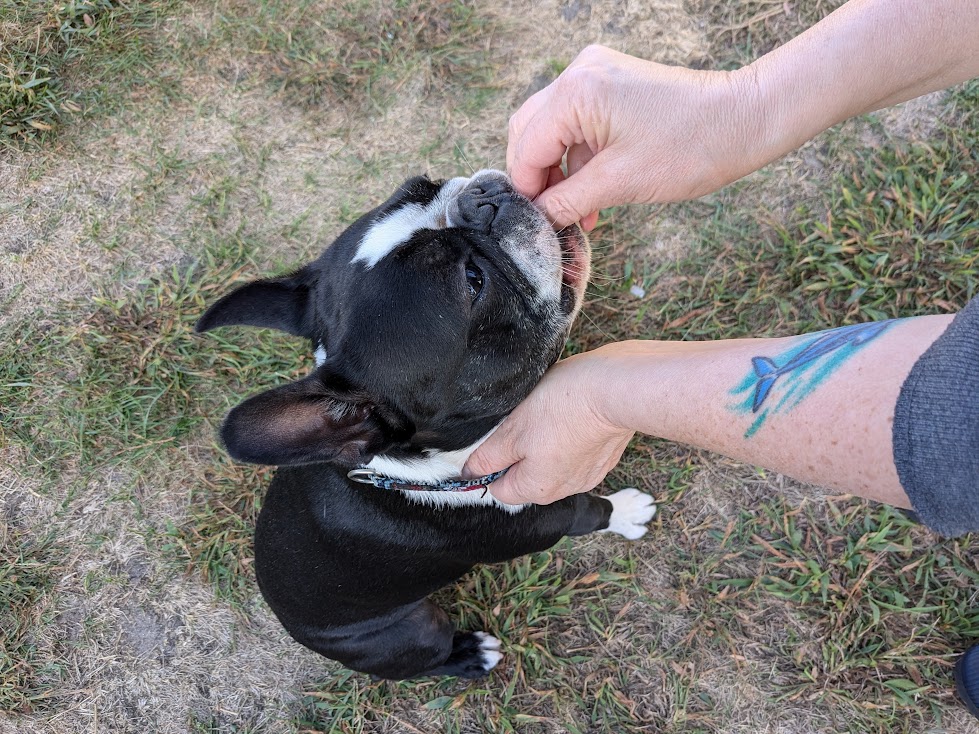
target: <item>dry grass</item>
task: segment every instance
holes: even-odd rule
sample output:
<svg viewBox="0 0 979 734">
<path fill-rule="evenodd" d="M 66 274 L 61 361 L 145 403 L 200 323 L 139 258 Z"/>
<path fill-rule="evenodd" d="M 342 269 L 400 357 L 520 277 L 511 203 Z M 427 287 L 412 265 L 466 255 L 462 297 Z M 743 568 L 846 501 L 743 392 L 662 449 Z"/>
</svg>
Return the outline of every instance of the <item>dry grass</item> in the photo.
<svg viewBox="0 0 979 734">
<path fill-rule="evenodd" d="M 441 0 L 241 3 L 127 3 L 154 10 L 140 27 L 107 24 L 68 69 L 62 90 L 82 107 L 31 150 L 7 149 L 0 161 L 0 516 L 5 528 L 0 553 L 0 625 L 11 666 L 0 660 L 0 732 L 626 732 L 977 732 L 949 692 L 949 662 L 979 631 L 972 592 L 979 568 L 972 541 L 941 543 L 902 517 L 685 448 L 639 439 L 607 481 L 607 490 L 638 484 L 664 503 L 649 538 L 631 545 L 602 536 L 565 542 L 549 554 L 477 571 L 444 599 L 462 624 L 496 631 L 505 641 L 506 660 L 487 682 L 370 683 L 319 659 L 288 640 L 255 594 L 249 538 L 268 473 L 236 466 L 223 457 L 212 436 L 217 421 L 240 396 L 303 372 L 311 358 L 290 338 L 244 330 L 196 339 L 189 328 L 205 304 L 234 281 L 285 269 L 320 250 L 342 228 L 409 174 L 451 175 L 502 162 L 507 115 L 591 41 L 670 63 L 730 66 L 788 38 L 831 7 L 826 3 L 623 3 L 544 3 L 491 7 Z M 950 190 L 961 175 L 975 177 L 975 89 L 847 125 L 746 181 L 700 203 L 612 212 L 597 235 L 597 280 L 569 348 L 580 351 L 617 337 L 699 338 L 794 331 L 887 313 L 944 307 L 921 297 L 936 292 L 953 308 L 974 291 L 974 193 Z M 634 283 L 647 288 L 644 300 L 628 293 Z"/>
</svg>

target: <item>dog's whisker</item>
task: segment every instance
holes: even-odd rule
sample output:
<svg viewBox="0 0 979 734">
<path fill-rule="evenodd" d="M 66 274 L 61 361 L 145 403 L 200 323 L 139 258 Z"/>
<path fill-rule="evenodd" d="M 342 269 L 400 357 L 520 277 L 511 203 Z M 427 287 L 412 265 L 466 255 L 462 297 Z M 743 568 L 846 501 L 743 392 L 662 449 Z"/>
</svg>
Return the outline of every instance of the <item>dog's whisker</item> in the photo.
<svg viewBox="0 0 979 734">
<path fill-rule="evenodd" d="M 582 310 L 580 313 L 597 331 L 601 333 L 604 338 L 609 341 L 613 341 L 613 337 L 605 331 L 597 321 L 591 316 Z"/>
<path fill-rule="evenodd" d="M 470 170 L 470 174 L 476 174 L 476 168 L 472 164 L 465 153 L 462 147 L 457 142 L 454 147 Z"/>
</svg>

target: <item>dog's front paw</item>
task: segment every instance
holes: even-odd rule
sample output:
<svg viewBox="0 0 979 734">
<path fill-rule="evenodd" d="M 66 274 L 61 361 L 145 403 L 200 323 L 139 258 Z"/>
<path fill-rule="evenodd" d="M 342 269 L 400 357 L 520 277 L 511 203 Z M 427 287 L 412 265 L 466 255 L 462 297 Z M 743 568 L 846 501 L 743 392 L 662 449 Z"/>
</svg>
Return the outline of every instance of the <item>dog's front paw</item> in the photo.
<svg viewBox="0 0 979 734">
<path fill-rule="evenodd" d="M 651 496 L 634 488 L 627 488 L 604 498 L 610 502 L 613 507 L 607 528 L 598 532 L 613 532 L 631 540 L 640 539 L 647 531 L 646 524 L 655 516 L 657 509 Z"/>
</svg>

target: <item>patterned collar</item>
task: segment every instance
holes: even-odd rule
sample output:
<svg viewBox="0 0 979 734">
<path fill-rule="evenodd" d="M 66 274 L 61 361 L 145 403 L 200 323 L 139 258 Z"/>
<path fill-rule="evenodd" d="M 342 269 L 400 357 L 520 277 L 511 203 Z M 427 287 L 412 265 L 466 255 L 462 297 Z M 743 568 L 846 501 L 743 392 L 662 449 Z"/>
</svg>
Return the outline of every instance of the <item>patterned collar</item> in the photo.
<svg viewBox="0 0 979 734">
<path fill-rule="evenodd" d="M 365 484 L 370 484 L 382 489 L 412 491 L 465 492 L 481 489 L 486 490 L 488 485 L 505 474 L 508 469 L 504 469 L 485 476 L 468 480 L 460 479 L 445 480 L 431 483 L 419 482 L 410 482 L 393 478 L 366 467 L 361 467 L 349 471 L 347 477 L 353 481 Z"/>
</svg>

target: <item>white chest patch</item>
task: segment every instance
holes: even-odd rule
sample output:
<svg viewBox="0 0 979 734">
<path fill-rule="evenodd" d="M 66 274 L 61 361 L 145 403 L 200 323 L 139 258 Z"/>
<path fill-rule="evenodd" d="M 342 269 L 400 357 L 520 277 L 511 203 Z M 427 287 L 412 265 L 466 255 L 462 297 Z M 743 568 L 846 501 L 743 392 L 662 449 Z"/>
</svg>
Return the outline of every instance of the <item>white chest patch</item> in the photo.
<svg viewBox="0 0 979 734">
<path fill-rule="evenodd" d="M 424 458 L 411 461 L 400 460 L 378 456 L 365 466 L 386 476 L 410 482 L 421 482 L 432 483 L 456 478 L 460 476 L 464 464 L 479 445 L 491 435 L 492 431 L 472 445 L 460 450 L 450 452 L 432 451 Z M 528 505 L 510 505 L 500 502 L 488 491 L 477 490 L 465 491 L 429 491 L 405 490 L 401 493 L 411 501 L 438 507 L 491 506 L 495 506 L 506 512 L 515 513 L 524 509 Z"/>
</svg>

